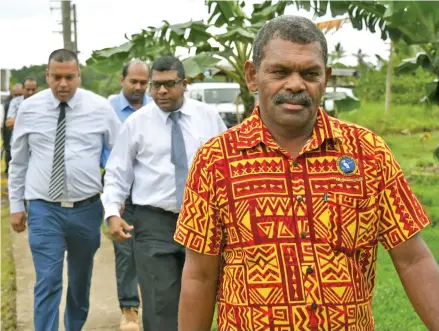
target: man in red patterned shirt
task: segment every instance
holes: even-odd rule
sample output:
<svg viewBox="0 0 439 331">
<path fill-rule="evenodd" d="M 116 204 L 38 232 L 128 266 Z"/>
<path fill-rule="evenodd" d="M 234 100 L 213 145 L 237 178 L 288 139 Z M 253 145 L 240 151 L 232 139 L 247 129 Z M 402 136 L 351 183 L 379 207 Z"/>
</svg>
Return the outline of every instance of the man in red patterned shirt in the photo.
<svg viewBox="0 0 439 331">
<path fill-rule="evenodd" d="M 174 239 L 187 247 L 179 309 L 179 331 L 209 331 L 216 302 L 218 306 L 218 330 L 373 330 L 372 301 L 375 278 L 378 241 L 389 252 L 409 298 L 418 314 L 430 330 L 439 330 L 439 267 L 418 232 L 431 222 L 415 197 L 388 147 L 380 137 L 362 127 L 329 117 L 318 107 L 332 70 L 327 66 L 327 45 L 324 35 L 311 21 L 302 17 L 281 16 L 265 24 L 255 37 L 253 59 L 245 64 L 246 81 L 250 90 L 259 93 L 260 104 L 242 124 L 209 141 L 198 152 L 187 180 L 184 201 Z"/>
</svg>

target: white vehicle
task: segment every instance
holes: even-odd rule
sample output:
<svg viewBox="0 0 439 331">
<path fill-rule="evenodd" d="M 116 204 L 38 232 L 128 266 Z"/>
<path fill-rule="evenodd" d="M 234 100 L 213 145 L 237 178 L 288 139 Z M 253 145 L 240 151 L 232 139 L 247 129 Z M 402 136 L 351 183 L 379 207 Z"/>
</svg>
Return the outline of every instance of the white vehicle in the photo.
<svg viewBox="0 0 439 331">
<path fill-rule="evenodd" d="M 219 113 L 224 122 L 228 128 L 232 127 L 238 123 L 237 116 L 237 111 L 238 109 L 239 122 L 242 120 L 244 112 L 244 107 L 241 100 L 237 104 L 237 97 L 240 93 L 239 84 L 235 83 L 219 82 L 210 82 L 208 83 L 194 83 L 187 86 L 186 97 L 193 99 L 212 105 Z"/>
<path fill-rule="evenodd" d="M 353 94 L 353 90 L 349 88 L 337 87 L 335 93 L 333 87 L 327 87 L 324 95 L 322 99 L 322 105 L 324 109 L 328 112 L 330 112 L 334 111 L 335 107 L 335 101 L 338 100 L 342 100 L 348 98 L 353 100 L 359 103 L 359 99 Z"/>
</svg>

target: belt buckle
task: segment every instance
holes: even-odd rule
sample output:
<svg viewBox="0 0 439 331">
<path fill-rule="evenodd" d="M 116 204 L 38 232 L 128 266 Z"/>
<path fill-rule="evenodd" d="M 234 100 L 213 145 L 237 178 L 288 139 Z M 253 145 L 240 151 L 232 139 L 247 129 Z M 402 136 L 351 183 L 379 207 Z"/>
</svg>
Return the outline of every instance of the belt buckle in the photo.
<svg viewBox="0 0 439 331">
<path fill-rule="evenodd" d="M 61 202 L 61 207 L 69 208 L 73 208 L 74 206 L 74 202 Z"/>
</svg>

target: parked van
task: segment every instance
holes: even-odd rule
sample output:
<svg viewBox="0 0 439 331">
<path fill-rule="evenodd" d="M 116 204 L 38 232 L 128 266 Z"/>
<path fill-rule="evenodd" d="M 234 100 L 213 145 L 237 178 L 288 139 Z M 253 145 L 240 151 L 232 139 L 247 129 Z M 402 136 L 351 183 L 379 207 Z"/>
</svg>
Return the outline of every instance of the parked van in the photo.
<svg viewBox="0 0 439 331">
<path fill-rule="evenodd" d="M 244 107 L 240 98 L 238 105 L 236 104 L 238 95 L 240 94 L 239 84 L 235 83 L 219 82 L 210 82 L 208 83 L 195 83 L 187 85 L 186 97 L 193 99 L 212 105 L 219 113 L 225 124 L 229 128 L 237 124 L 239 117 L 239 122 L 241 122 L 244 114 Z M 237 107 L 238 109 L 238 119 L 237 116 Z"/>
</svg>

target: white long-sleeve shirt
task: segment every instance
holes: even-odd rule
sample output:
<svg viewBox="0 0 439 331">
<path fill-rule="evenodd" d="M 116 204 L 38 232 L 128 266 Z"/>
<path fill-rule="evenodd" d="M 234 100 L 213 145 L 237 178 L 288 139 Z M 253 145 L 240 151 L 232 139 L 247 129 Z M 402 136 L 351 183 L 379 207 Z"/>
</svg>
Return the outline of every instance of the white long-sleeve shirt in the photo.
<svg viewBox="0 0 439 331">
<path fill-rule="evenodd" d="M 105 211 L 105 219 L 114 215 L 119 216 L 119 209 L 129 194 L 132 186 L 131 196 L 133 203 L 137 205 L 147 205 L 178 213 L 176 205 L 175 168 L 171 161 L 171 136 L 172 122 L 169 118 L 169 113 L 163 112 L 155 103 L 151 103 L 138 110 L 125 121 L 106 165 L 105 184 L 102 200 Z M 179 122 L 183 133 L 189 169 L 196 151 L 204 142 L 226 130 L 226 126 L 217 112 L 212 107 L 198 101 L 186 98 L 180 110 L 182 114 Z"/>
<path fill-rule="evenodd" d="M 49 88 L 36 94 L 21 103 L 16 120 L 11 148 L 12 158 L 9 168 L 9 194 L 11 213 L 24 211 L 24 200 L 41 199 L 48 201 L 52 201 L 48 193 L 52 169 L 52 165 L 60 102 L 54 96 Z M 103 146 L 112 147 L 120 128 L 120 122 L 107 99 L 85 90 L 78 89 L 72 99 L 67 102 L 66 113 L 65 168 L 65 186 L 63 194 L 57 201 L 72 202 L 83 200 L 100 192 L 102 187 L 100 169 L 100 159 Z"/>
</svg>

